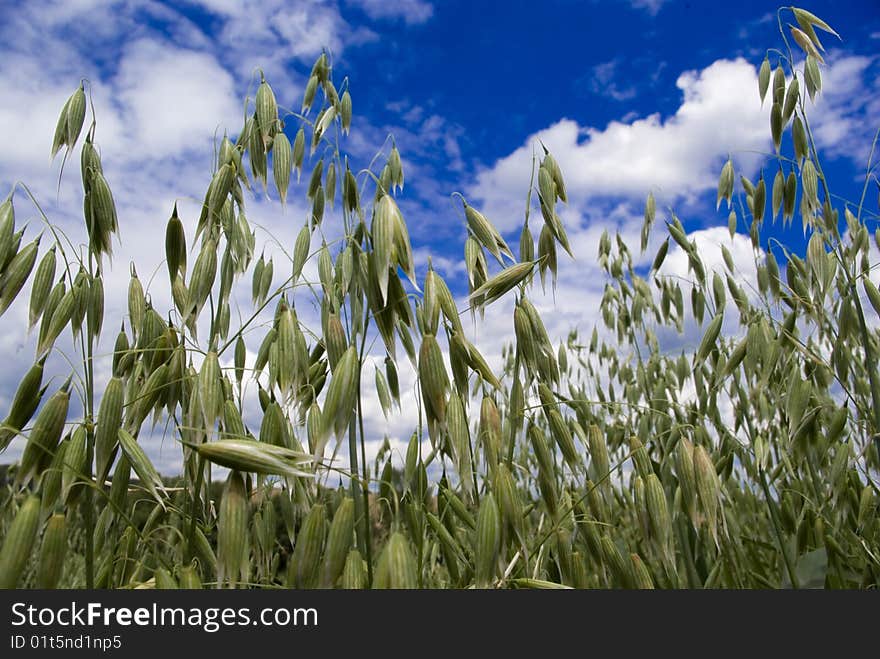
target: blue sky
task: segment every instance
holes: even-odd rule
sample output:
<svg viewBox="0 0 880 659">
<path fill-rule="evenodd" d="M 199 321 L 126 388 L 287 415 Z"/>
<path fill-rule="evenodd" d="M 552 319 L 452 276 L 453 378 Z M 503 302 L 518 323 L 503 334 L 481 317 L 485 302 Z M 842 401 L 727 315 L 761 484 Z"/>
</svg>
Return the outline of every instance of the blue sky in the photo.
<svg viewBox="0 0 880 659">
<path fill-rule="evenodd" d="M 401 150 L 408 182 L 399 201 L 410 227 L 421 274 L 430 255 L 457 295 L 467 294 L 462 262 L 464 220 L 449 194 L 459 190 L 515 243 L 522 219 L 533 151 L 539 137 L 561 162 L 571 201 L 562 212 L 577 259 L 561 259 L 558 289 L 536 299 L 551 332 L 561 339 L 572 326 L 591 331 L 604 282 L 595 257 L 601 232 L 620 231 L 636 253 L 645 197 L 653 190 L 662 216 L 672 207 L 711 261 L 720 262 L 719 241 L 729 246 L 746 280 L 754 279 L 755 257 L 745 233 L 732 240 L 726 234 L 726 211 L 715 212 L 715 183 L 728 153 L 741 172 L 755 180 L 762 165 L 772 181 L 769 104 L 759 102 L 755 72 L 767 49 L 781 45 L 773 2 L 675 2 L 659 0 L 500 2 L 333 0 L 307 2 L 202 0 L 175 3 L 72 0 L 5 6 L 0 23 L 0 118 L 5 144 L 0 164 L 0 187 L 7 191 L 16 179 L 28 182 L 51 217 L 73 235 L 83 236 L 78 164 L 71 162 L 56 196 L 59 161 L 47 163 L 57 113 L 82 76 L 89 79 L 98 115 L 97 141 L 119 209 L 122 241 L 107 280 L 106 327 L 117 327 L 124 316 L 129 260 L 134 260 L 145 283 L 161 263 L 163 226 L 176 199 L 190 237 L 210 174 L 213 137 L 240 130 L 243 96 L 254 91 L 254 70 L 263 68 L 281 104 L 298 109 L 311 64 L 324 47 L 333 52 L 335 79 L 349 76 L 355 116 L 351 135 L 343 145 L 361 168 L 393 137 Z M 804 7 L 828 21 L 844 40 L 820 33 L 828 51 L 824 93 L 809 111 L 827 173 L 837 195 L 858 199 L 870 140 L 880 125 L 880 8 L 874 0 L 811 3 Z M 11 358 L 0 380 L 0 407 L 6 409 L 18 380 L 33 360 L 33 337 L 25 338 L 28 291 L 0 320 L 0 349 Z M 268 229 L 290 248 L 306 212 L 302 183 L 283 214 L 274 192 L 248 200 L 250 220 Z M 497 364 L 501 344 L 512 330 L 510 300 L 502 300 L 472 337 Z M 388 423 L 377 411 L 367 420 L 373 435 L 405 443 L 415 418 L 406 413 Z M 150 452 L 164 471 L 176 469 L 177 450 L 157 439 Z M 791 231 L 766 225 L 765 233 L 801 249 L 804 237 L 797 220 Z M 156 303 L 171 307 L 166 278 L 160 269 L 149 290 Z M 19 191 L 15 203 L 19 218 L 33 220 L 36 213 Z M 686 274 L 686 262 L 672 250 L 666 268 L 670 274 Z M 60 353 L 49 362 L 59 374 L 66 366 Z M 655 230 L 652 248 L 664 237 Z"/>
</svg>

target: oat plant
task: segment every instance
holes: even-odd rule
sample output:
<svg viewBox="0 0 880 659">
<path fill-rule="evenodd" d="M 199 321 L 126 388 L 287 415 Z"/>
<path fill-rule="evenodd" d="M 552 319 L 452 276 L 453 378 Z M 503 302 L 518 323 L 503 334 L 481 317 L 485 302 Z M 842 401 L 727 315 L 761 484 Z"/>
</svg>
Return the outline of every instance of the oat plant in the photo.
<svg viewBox="0 0 880 659">
<path fill-rule="evenodd" d="M 659 215 L 668 233 L 648 268 L 619 235 L 600 238 L 597 257 L 607 276 L 597 328 L 574 328 L 568 337 L 551 337 L 533 300 L 535 287 L 555 286 L 559 260 L 575 258 L 558 210 L 567 200 L 563 171 L 546 147 L 535 153 L 519 241 L 512 246 L 474 202 L 451 195 L 467 237 L 462 248 L 467 278 L 449 283 L 431 266 L 418 278 L 407 223 L 398 201 L 405 191 L 402 157 L 392 139 L 371 162 L 358 165 L 344 147 L 353 119 L 348 79 L 337 88 L 329 55 L 317 58 L 297 110 L 260 75 L 236 138 L 224 136 L 218 146 L 194 233 L 188 236 L 176 205 L 169 211 L 164 252 L 172 310 L 154 308 L 132 263 L 126 315 L 104 321 L 104 280 L 120 228 L 110 183 L 115 174 L 102 168 L 94 117 L 86 130 L 87 86 L 81 83 L 61 110 L 51 154 L 82 159 L 84 252 L 45 216 L 23 184 L 0 205 L 0 315 L 31 285 L 27 320 L 36 333 L 35 363 L 23 376 L 0 432 L 0 450 L 20 434 L 26 443 L 21 459 L 9 471 L 2 495 L 0 581 L 2 587 L 173 588 L 680 588 L 875 587 L 880 579 L 878 321 L 880 293 L 872 281 L 871 242 L 880 243 L 866 194 L 876 179 L 873 147 L 859 202 L 840 201 L 824 174 L 807 114 L 822 85 L 823 39 L 838 38 L 831 26 L 805 10 L 787 7 L 779 11 L 780 48 L 769 51 L 760 66 L 755 103 L 768 103 L 774 152 L 756 182 L 737 174 L 737 153 L 721 169 L 716 200 L 728 210 L 731 235 L 744 227 L 753 244 L 757 281 L 750 286 L 725 246 L 720 247 L 724 268 L 711 268 L 673 211 L 647 199 L 640 252 L 645 252 Z M 388 443 L 368 462 L 364 419 L 368 392 L 389 415 L 402 405 L 399 371 L 408 362 L 416 369 L 418 418 L 402 462 L 394 463 Z M 470 338 L 469 326 L 502 297 L 513 301 L 512 333 L 495 368 Z M 304 192 L 306 218 L 288 219 L 292 241 L 269 235 L 248 220 L 247 206 L 256 194 L 271 194 L 282 206 Z M 162 478 L 140 440 L 164 429 L 182 455 L 182 477 Z M 798 216 L 809 239 L 805 255 L 761 235 L 765 221 L 789 226 Z M 44 381 L 44 365 L 69 335 L 80 356 L 65 381 Z M 95 376 L 98 343 L 113 346 L 111 378 L 99 388 Z M 670 250 L 687 256 L 689 277 L 674 278 L 662 267 Z M 31 203 L 43 219 L 41 227 L 17 225 L 15 206 Z M 662 349 L 660 338 L 677 333 L 698 337 L 676 352 Z M 257 388 L 260 420 L 249 424 L 248 394 Z M 269 259 L 258 239 L 283 247 Z"/>
</svg>

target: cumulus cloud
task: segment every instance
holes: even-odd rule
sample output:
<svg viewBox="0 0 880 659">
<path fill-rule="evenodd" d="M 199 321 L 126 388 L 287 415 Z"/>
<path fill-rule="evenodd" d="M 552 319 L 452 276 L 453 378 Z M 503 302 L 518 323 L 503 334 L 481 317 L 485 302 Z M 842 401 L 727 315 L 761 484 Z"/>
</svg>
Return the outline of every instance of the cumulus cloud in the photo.
<svg viewBox="0 0 880 659">
<path fill-rule="evenodd" d="M 531 159 L 542 143 L 554 154 L 564 173 L 569 196 L 582 203 L 590 198 L 619 196 L 642 200 L 652 189 L 659 198 L 670 200 L 692 197 L 716 185 L 721 160 L 731 153 L 736 155 L 740 167 L 746 172 L 754 172 L 769 144 L 768 108 L 761 108 L 757 95 L 757 78 L 754 66 L 741 59 L 719 60 L 702 70 L 682 73 L 676 83 L 682 94 L 682 103 L 673 115 L 664 119 L 658 113 L 627 122 L 613 121 L 603 129 L 582 126 L 571 118 L 562 119 L 529 138 L 524 145 L 479 174 L 472 191 L 498 219 L 501 229 L 510 230 L 516 205 L 509 200 L 519 198 L 528 185 Z"/>
<path fill-rule="evenodd" d="M 191 150 L 208 151 L 215 127 L 236 130 L 243 121 L 241 107 L 237 101 L 233 77 L 209 54 L 180 49 L 151 40 L 142 40 L 130 45 L 121 61 L 115 82 L 118 94 L 117 101 L 122 105 L 127 128 L 125 137 L 131 141 L 130 157 L 146 159 L 180 156 L 181 152 Z"/>
<path fill-rule="evenodd" d="M 399 0 L 395 2 L 389 2 L 382 0 L 346 0 L 347 4 L 361 8 L 367 15 L 374 19 L 402 19 L 408 24 L 416 24 L 423 23 L 431 18 L 433 14 L 433 7 L 430 3 L 423 0 Z"/>
<path fill-rule="evenodd" d="M 619 198 L 642 201 L 651 190 L 661 203 L 688 202 L 716 186 L 721 165 L 731 155 L 739 173 L 752 177 L 772 150 L 769 131 L 769 102 L 761 105 L 757 92 L 757 74 L 755 66 L 741 58 L 733 60 L 718 60 L 703 69 L 683 72 L 676 81 L 682 100 L 676 111 L 666 118 L 657 113 L 641 118 L 613 121 L 603 128 L 584 125 L 572 118 L 563 118 L 527 138 L 522 146 L 479 172 L 468 194 L 482 201 L 485 211 L 502 231 L 510 231 L 520 224 L 522 200 L 528 187 L 533 156 L 542 154 L 542 143 L 553 153 L 564 173 L 568 193 L 576 207 L 602 199 Z M 865 162 L 874 126 L 869 119 L 880 114 L 876 57 L 837 55 L 829 58 L 829 66 L 823 69 L 823 92 L 807 110 L 820 148 L 832 156 L 847 156 L 860 165 Z M 597 75 L 608 75 L 604 68 Z"/>
</svg>

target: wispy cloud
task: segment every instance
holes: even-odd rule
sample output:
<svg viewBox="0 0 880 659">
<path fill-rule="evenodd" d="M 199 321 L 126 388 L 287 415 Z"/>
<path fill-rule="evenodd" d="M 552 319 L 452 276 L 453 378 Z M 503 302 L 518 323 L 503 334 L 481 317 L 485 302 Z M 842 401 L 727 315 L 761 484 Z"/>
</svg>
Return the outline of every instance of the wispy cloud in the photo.
<svg viewBox="0 0 880 659">
<path fill-rule="evenodd" d="M 652 16 L 656 16 L 661 10 L 668 0 L 628 0 L 631 6 L 636 9 L 645 11 Z"/>
<path fill-rule="evenodd" d="M 402 19 L 408 24 L 418 24 L 426 22 L 433 16 L 433 8 L 432 4 L 423 0 L 398 0 L 391 2 L 384 0 L 345 0 L 348 5 L 359 7 L 369 16 L 374 19 Z"/>
<path fill-rule="evenodd" d="M 280 0 L 246 0 L 230 3 L 207 0 L 202 3 L 214 12 L 222 24 L 217 37 L 241 65 L 235 68 L 241 73 L 249 73 L 255 60 L 263 60 L 265 67 L 271 61 L 275 68 L 271 70 L 275 77 L 285 68 L 284 60 L 295 59 L 311 62 L 325 48 L 339 57 L 346 47 L 376 40 L 377 34 L 365 26 L 354 26 L 344 19 L 336 2 L 291 3 Z"/>
<path fill-rule="evenodd" d="M 585 85 L 592 93 L 604 97 L 609 97 L 620 102 L 634 98 L 638 92 L 632 78 L 626 78 L 626 83 L 621 83 L 620 68 L 620 59 L 615 59 L 593 66 L 590 75 L 583 79 Z"/>
<path fill-rule="evenodd" d="M 755 30 L 776 20 L 776 12 L 768 12 L 758 17 L 746 21 L 738 28 L 737 35 L 739 40 L 745 43 L 749 42 Z M 756 45 L 752 47 L 752 54 L 756 54 L 764 51 Z"/>
</svg>

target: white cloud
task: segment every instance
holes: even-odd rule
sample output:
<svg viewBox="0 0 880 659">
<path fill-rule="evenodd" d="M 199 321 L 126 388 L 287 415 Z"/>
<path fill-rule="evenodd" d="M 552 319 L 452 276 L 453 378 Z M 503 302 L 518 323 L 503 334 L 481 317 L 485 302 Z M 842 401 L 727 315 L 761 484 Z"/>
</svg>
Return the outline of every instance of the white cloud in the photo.
<svg viewBox="0 0 880 659">
<path fill-rule="evenodd" d="M 255 67 L 264 67 L 276 80 L 287 72 L 286 59 L 296 59 L 310 64 L 325 48 L 338 58 L 347 46 L 375 40 L 378 36 L 367 27 L 352 25 L 343 18 L 337 1 L 320 1 L 292 3 L 281 0 L 244 0 L 233 2 L 222 0 L 194 0 L 194 4 L 198 4 L 213 14 L 222 23 L 217 35 L 224 48 L 230 55 L 228 65 L 240 75 L 250 75 Z"/>
<path fill-rule="evenodd" d="M 398 0 L 391 2 L 384 0 L 346 0 L 347 4 L 359 7 L 369 16 L 374 19 L 392 19 L 401 18 L 408 24 L 415 24 L 424 23 L 433 16 L 433 7 L 430 3 L 423 0 Z"/>
<path fill-rule="evenodd" d="M 676 83 L 682 94 L 682 104 L 666 119 L 655 113 L 645 117 L 610 122 L 604 129 L 583 125 L 572 118 L 563 118 L 529 137 L 522 146 L 477 174 L 476 183 L 467 192 L 482 203 L 484 211 L 502 231 L 510 231 L 521 223 L 523 199 L 528 186 L 533 154 L 541 154 L 541 141 L 552 152 L 562 168 L 570 201 L 576 208 L 600 198 L 627 198 L 641 202 L 651 190 L 660 204 L 692 200 L 716 186 L 722 162 L 731 154 L 738 172 L 752 177 L 771 151 L 768 101 L 762 107 L 757 92 L 756 66 L 740 58 L 733 60 L 718 60 L 702 70 L 682 72 Z M 823 68 L 823 90 L 814 107 L 808 103 L 807 113 L 820 148 L 829 155 L 849 157 L 859 166 L 864 165 L 876 125 L 870 120 L 880 114 L 880 81 L 872 74 L 878 67 L 877 57 L 830 55 L 829 66 Z M 596 80 L 609 78 L 614 62 L 608 62 L 596 74 Z"/>
<path fill-rule="evenodd" d="M 667 0 L 630 0 L 631 6 L 636 9 L 645 11 L 652 16 L 656 16 L 660 11 Z"/>
<path fill-rule="evenodd" d="M 625 101 L 634 98 L 637 94 L 636 87 L 632 84 L 622 86 L 616 81 L 620 78 L 619 71 L 620 59 L 615 59 L 595 65 L 592 70 L 592 74 L 587 83 L 591 91 L 596 94 L 612 98 L 617 101 Z"/>
<path fill-rule="evenodd" d="M 539 139 L 552 152 L 562 168 L 569 196 L 580 202 L 593 197 L 621 196 L 644 199 L 652 189 L 658 197 L 670 199 L 691 197 L 716 185 L 721 160 L 731 152 L 745 172 L 754 171 L 760 158 L 754 151 L 767 151 L 769 140 L 768 107 L 761 109 L 757 94 L 756 68 L 743 59 L 717 61 L 701 71 L 689 71 L 680 75 L 676 83 L 683 96 L 682 104 L 673 115 L 665 119 L 656 114 L 629 122 L 612 121 L 603 129 L 582 126 L 570 118 L 562 119 L 529 138 L 523 146 L 479 174 L 470 194 L 483 200 L 501 230 L 510 230 L 518 221 L 520 200 L 528 186 L 532 155 L 540 150 Z"/>
<path fill-rule="evenodd" d="M 148 159 L 179 156 L 187 150 L 198 150 L 203 154 L 209 151 L 215 127 L 237 132 L 243 122 L 242 109 L 236 97 L 233 78 L 211 55 L 176 48 L 151 40 L 142 40 L 128 46 L 116 78 L 117 100 L 124 108 L 125 124 L 129 127 L 125 135 L 132 142 L 130 157 Z"/>
</svg>

